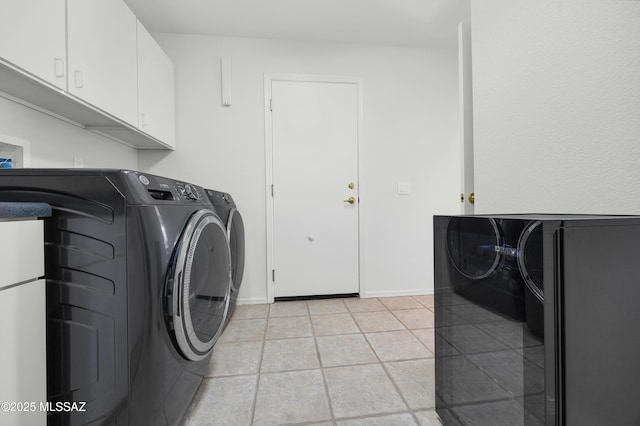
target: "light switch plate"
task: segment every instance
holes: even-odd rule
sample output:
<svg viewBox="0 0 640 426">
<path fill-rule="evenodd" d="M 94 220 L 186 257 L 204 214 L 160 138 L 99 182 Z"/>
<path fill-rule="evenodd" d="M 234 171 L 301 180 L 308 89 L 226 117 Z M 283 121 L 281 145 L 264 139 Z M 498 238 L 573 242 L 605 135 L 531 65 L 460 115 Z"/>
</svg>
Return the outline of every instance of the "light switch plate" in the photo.
<svg viewBox="0 0 640 426">
<path fill-rule="evenodd" d="M 397 189 L 399 195 L 406 195 L 410 194 L 410 182 L 398 182 Z"/>
</svg>

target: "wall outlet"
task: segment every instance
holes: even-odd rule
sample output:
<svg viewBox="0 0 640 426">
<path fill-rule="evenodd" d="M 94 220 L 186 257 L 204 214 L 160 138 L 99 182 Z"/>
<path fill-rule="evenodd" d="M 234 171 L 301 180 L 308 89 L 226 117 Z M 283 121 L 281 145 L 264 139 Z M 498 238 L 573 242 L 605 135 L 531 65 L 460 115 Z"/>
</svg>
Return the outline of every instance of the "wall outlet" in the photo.
<svg viewBox="0 0 640 426">
<path fill-rule="evenodd" d="M 409 195 L 410 193 L 410 182 L 398 182 L 397 189 L 398 194 L 401 195 Z"/>
<path fill-rule="evenodd" d="M 73 159 L 73 164 L 74 168 L 83 168 L 84 166 L 84 159 L 80 157 L 76 156 L 74 156 Z"/>
</svg>

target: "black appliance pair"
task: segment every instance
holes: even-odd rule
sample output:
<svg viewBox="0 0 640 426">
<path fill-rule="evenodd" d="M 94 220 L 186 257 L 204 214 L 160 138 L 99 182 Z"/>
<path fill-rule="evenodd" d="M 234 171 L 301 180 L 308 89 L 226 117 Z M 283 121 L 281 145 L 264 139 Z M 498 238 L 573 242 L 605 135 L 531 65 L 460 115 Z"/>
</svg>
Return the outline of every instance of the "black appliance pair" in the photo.
<svg viewBox="0 0 640 426">
<path fill-rule="evenodd" d="M 53 215 L 45 220 L 45 268 L 47 307 L 47 394 L 49 403 L 87 402 L 83 411 L 48 412 L 48 425 L 176 425 L 180 423 L 204 376 L 216 341 L 228 319 L 231 308 L 231 283 L 233 256 L 230 249 L 228 228 L 236 227 L 236 253 L 242 252 L 239 270 L 243 267 L 244 239 L 241 216 L 235 212 L 233 222 L 228 217 L 235 206 L 230 197 L 225 205 L 213 206 L 203 188 L 176 180 L 127 170 L 77 169 L 0 169 L 0 201 L 36 201 L 51 204 Z M 236 291 L 243 273 L 236 271 Z"/>
<path fill-rule="evenodd" d="M 535 215 L 502 215 L 498 216 L 434 216 L 434 252 L 436 410 L 445 425 L 640 425 L 640 337 L 640 275 L 637 267 L 640 256 L 640 217 L 619 216 Z"/>
</svg>

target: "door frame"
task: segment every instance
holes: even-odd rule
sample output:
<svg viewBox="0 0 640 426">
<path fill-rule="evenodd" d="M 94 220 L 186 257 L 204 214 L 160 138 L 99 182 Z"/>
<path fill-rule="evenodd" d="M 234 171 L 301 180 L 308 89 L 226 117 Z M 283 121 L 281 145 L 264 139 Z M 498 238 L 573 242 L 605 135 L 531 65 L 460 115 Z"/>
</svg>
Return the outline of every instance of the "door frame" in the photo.
<svg viewBox="0 0 640 426">
<path fill-rule="evenodd" d="M 364 191 L 364 154 L 363 109 L 362 95 L 363 91 L 363 79 L 358 77 L 325 75 L 287 74 L 264 74 L 264 83 L 265 155 L 265 168 L 266 172 L 265 187 L 266 213 L 266 263 L 267 303 L 274 303 L 275 290 L 272 272 L 274 268 L 274 205 L 271 191 L 273 179 L 273 143 L 271 111 L 272 82 L 277 81 L 355 84 L 357 88 L 357 169 L 359 202 L 358 215 L 358 263 L 359 291 L 361 295 L 366 293 L 363 285 L 367 282 L 364 278 L 364 238 L 363 234 L 364 224 L 363 206 L 361 202 Z"/>
<path fill-rule="evenodd" d="M 472 80 L 472 55 L 471 32 L 469 23 L 461 22 L 458 26 L 458 75 L 459 109 L 460 145 L 461 193 L 461 214 L 474 214 L 475 210 L 474 203 L 469 199 L 471 193 L 475 196 L 474 181 L 473 103 Z"/>
</svg>

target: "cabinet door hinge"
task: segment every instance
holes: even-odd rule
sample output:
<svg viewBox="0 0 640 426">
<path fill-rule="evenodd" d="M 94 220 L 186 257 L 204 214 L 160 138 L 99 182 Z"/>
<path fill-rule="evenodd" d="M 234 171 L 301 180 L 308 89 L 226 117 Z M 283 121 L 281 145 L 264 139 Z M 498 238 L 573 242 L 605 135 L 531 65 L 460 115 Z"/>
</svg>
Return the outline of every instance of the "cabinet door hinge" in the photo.
<svg viewBox="0 0 640 426">
<path fill-rule="evenodd" d="M 275 282 L 275 269 L 272 269 L 272 281 Z"/>
<path fill-rule="evenodd" d="M 274 186 L 272 183 L 271 188 L 271 194 L 273 198 L 274 196 Z"/>
<path fill-rule="evenodd" d="M 272 98 L 270 98 L 270 111 L 273 111 L 273 105 Z"/>
</svg>

